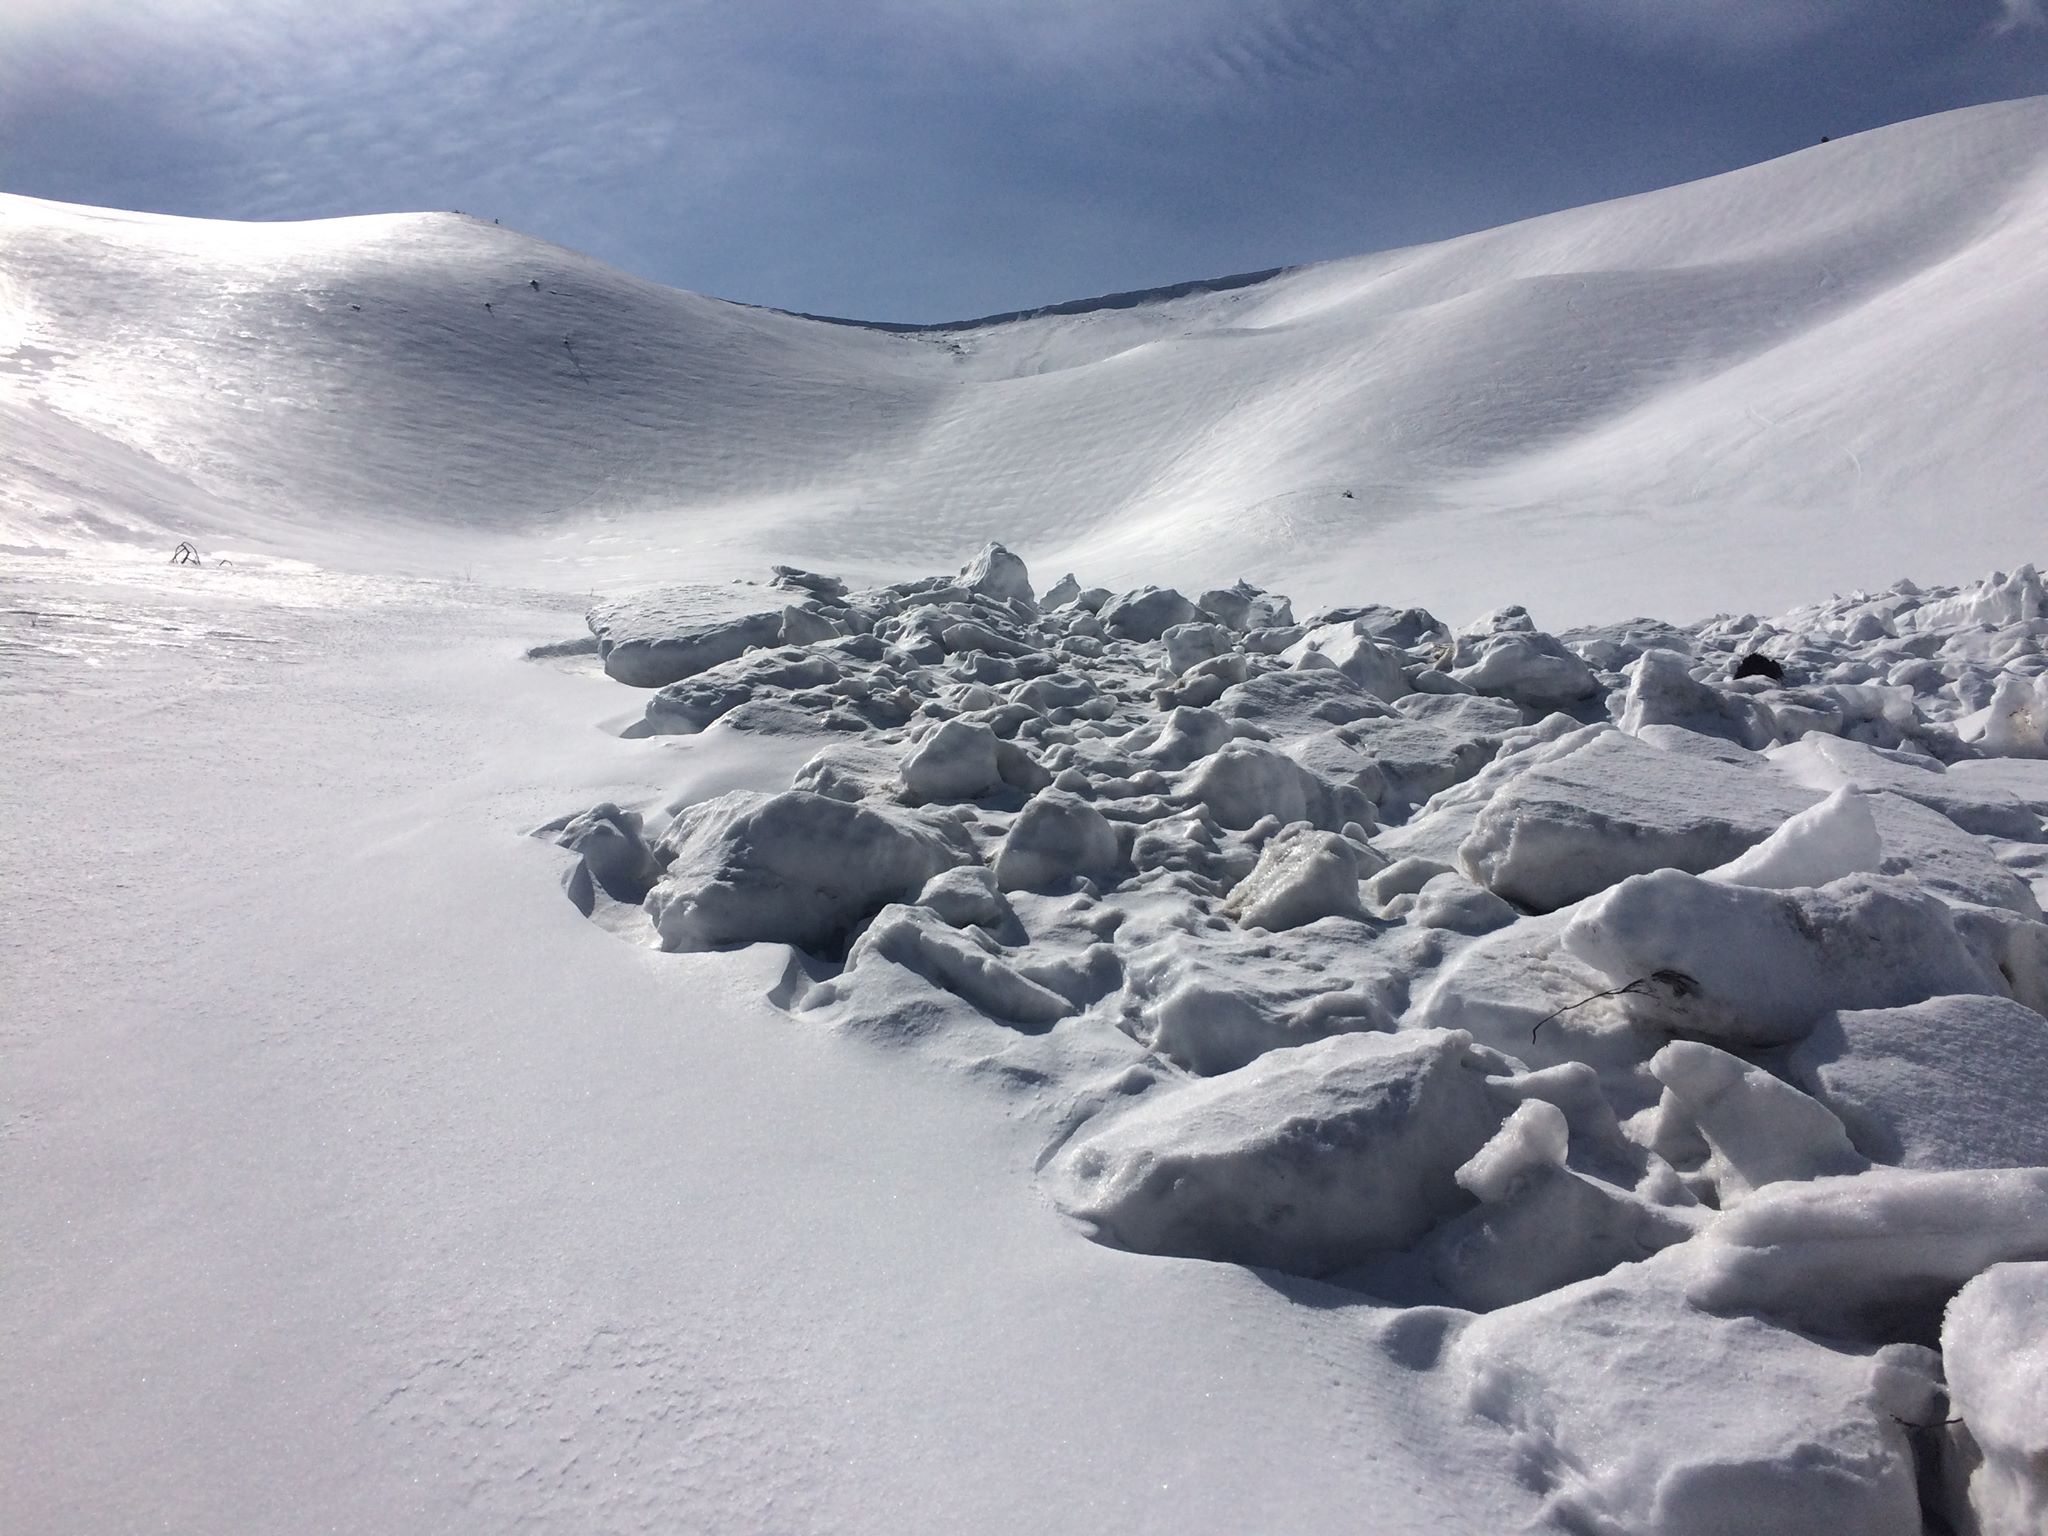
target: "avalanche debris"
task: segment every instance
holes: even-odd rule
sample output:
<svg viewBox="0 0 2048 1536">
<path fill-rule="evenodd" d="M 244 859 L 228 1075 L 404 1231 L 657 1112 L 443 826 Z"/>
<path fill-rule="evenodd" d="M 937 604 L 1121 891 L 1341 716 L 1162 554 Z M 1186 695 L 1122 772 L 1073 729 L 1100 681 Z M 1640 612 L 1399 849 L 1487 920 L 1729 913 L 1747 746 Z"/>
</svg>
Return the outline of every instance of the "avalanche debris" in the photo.
<svg viewBox="0 0 2048 1536">
<path fill-rule="evenodd" d="M 670 594 L 593 609 L 590 623 L 611 676 L 654 691 L 632 731 L 734 762 L 772 738 L 759 781 L 652 812 L 599 804 L 537 832 L 571 852 L 577 905 L 668 950 L 773 942 L 796 950 L 783 1004 L 819 1024 L 950 1045 L 953 1059 L 1034 1084 L 1062 1129 L 1042 1168 L 1053 1199 L 1103 1241 L 1135 1252 L 1235 1262 L 1441 1308 L 1451 1370 L 1572 1528 L 1691 1533 L 1772 1512 L 1759 1529 L 1919 1530 L 1920 1506 L 1987 1531 L 2035 1530 L 2048 1495 L 2029 1382 L 2004 1359 L 2039 1323 L 2048 1231 L 2048 835 L 2048 595 L 2031 567 L 1959 588 L 1848 595 L 1771 620 L 1723 616 L 1686 628 L 1647 619 L 1553 636 L 1515 607 L 1456 631 L 1422 610 L 1369 606 L 1310 616 L 1246 583 L 1201 592 L 1084 589 L 1071 574 L 1037 598 L 1022 559 L 991 544 L 958 574 L 851 592 L 835 578 L 778 567 L 774 607 L 734 619 Z M 1942 1432 L 1939 1342 L 1951 1353 L 1957 1422 Z M 1711 1375 L 1720 1394 L 1703 1422 L 1684 1394 Z M 1594 1376 L 1630 1372 L 1629 1411 Z"/>
</svg>

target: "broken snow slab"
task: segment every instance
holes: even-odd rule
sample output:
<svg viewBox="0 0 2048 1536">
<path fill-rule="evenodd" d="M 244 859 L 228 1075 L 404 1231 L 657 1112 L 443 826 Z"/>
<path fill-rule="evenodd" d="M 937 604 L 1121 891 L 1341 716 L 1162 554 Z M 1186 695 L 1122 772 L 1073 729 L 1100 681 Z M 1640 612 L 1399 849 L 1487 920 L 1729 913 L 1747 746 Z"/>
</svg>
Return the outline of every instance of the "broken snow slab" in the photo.
<svg viewBox="0 0 2048 1536">
<path fill-rule="evenodd" d="M 1276 1051 L 1237 1071 L 1147 1096 L 1135 1108 L 1066 1147 L 1051 1169 L 1056 1199 L 1092 1227 L 1101 1240 L 1129 1250 L 1259 1265 L 1313 1278 L 1414 1242 L 1440 1220 L 1473 1204 L 1455 1173 L 1492 1138 L 1508 1108 L 1487 1086 L 1487 1077 L 1511 1073 L 1515 1065 L 1455 1030 L 1347 1035 Z"/>
<path fill-rule="evenodd" d="M 782 599 L 744 585 L 685 584 L 651 589 L 610 597 L 593 605 L 586 617 L 608 676 L 634 687 L 658 688 L 696 674 L 715 664 L 736 659 L 750 647 L 776 644 L 780 635 Z"/>
<path fill-rule="evenodd" d="M 1747 768 L 1649 746 L 1619 731 L 1603 730 L 1562 755 L 1537 763 L 1508 782 L 1479 813 L 1458 855 L 1460 865 L 1474 880 L 1509 900 L 1537 912 L 1554 910 L 1636 875 L 1663 868 L 1701 873 L 1734 859 L 1822 796 L 1761 767 Z"/>
<path fill-rule="evenodd" d="M 2048 1019 L 2010 999 L 1956 994 L 1897 1008 L 1850 1010 L 1829 1014 L 1792 1053 L 1786 1067 L 1788 1077 L 1839 1116 L 1859 1150 L 1875 1161 L 1926 1169 L 2048 1166 Z"/>
<path fill-rule="evenodd" d="M 1951 1444 L 1959 1494 L 1982 1536 L 2032 1536 L 2048 1527 L 2048 1263 L 2007 1263 L 1991 1267 L 1968 1283 L 1949 1305 L 1942 1330 L 1942 1350 L 1953 1413 L 1960 1422 Z"/>
<path fill-rule="evenodd" d="M 1472 1410 L 1503 1427 L 1519 1478 L 1544 1497 L 1549 1523 L 1562 1530 L 1653 1536 L 1811 1536 L 1817 1532 L 1920 1536 L 1922 1527 L 1912 1448 L 1885 1388 L 1897 1354 L 1835 1349 L 1750 1316 L 1720 1317 L 1697 1311 L 1667 1288 L 1653 1260 L 1480 1318 L 1460 1330 L 1445 1355 L 1445 1368 L 1462 1384 Z M 1923 1379 L 1934 1372 L 1931 1350 L 1913 1357 Z"/>
</svg>

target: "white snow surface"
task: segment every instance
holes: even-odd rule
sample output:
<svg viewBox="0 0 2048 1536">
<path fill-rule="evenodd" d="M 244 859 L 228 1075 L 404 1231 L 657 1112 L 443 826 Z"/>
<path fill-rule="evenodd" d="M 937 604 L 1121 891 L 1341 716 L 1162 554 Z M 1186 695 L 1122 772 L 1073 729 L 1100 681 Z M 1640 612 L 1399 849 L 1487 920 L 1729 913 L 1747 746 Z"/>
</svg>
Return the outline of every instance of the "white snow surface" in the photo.
<svg viewBox="0 0 2048 1536">
<path fill-rule="evenodd" d="M 2048 1508 L 2037 1335 L 2048 1241 L 2048 786 L 2036 703 L 2048 688 L 2048 593 L 2039 577 L 2048 99 L 1928 118 L 1669 192 L 1239 286 L 902 335 L 659 290 L 498 228 L 442 215 L 242 227 L 0 201 L 0 976 L 4 1531 L 1340 1531 L 2023 1531 Z"/>
<path fill-rule="evenodd" d="M 0 200 L 0 543 L 74 550 L 111 538 L 269 553 L 347 569 L 440 576 L 491 571 L 563 586 L 757 571 L 774 559 L 873 576 L 940 567 L 1000 538 L 1045 572 L 1073 569 L 1109 587 L 1247 576 L 1306 601 L 1421 603 L 1453 618 L 1539 595 L 1547 623 L 1776 608 L 1902 574 L 1952 582 L 2030 559 L 2048 470 L 2048 268 L 2048 98 L 1957 111 L 1836 141 L 1728 175 L 1443 242 L 1293 270 L 1251 286 L 908 334 L 821 322 L 663 289 L 505 229 L 446 213 L 245 226 Z"/>
</svg>

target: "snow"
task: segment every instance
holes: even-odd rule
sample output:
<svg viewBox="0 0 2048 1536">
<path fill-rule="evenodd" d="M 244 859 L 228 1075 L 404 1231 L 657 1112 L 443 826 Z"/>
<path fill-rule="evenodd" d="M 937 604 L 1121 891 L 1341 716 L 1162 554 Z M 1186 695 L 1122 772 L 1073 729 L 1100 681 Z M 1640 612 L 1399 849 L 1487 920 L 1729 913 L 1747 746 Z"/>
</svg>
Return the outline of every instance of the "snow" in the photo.
<svg viewBox="0 0 2048 1536">
<path fill-rule="evenodd" d="M 1485 1080 L 1509 1067 L 1454 1030 L 1345 1034 L 1315 1044 L 1272 1050 L 1250 1065 L 1141 1104 L 1065 1149 L 1054 1169 L 1054 1186 L 1063 1205 L 1111 1243 L 1140 1252 L 1226 1260 L 1316 1277 L 1408 1245 L 1464 1204 L 1456 1173 L 1488 1141 L 1504 1116 Z"/>
<path fill-rule="evenodd" d="M 1 1427 L 28 1475 L 0 1487 L 5 1529 L 399 1530 L 1218 1530 L 1615 1531 L 2029 1529 L 2041 1514 L 2037 1270 L 2047 1255 L 2048 791 L 2035 715 L 2048 657 L 2038 539 L 2047 102 L 2017 102 L 1900 126 L 1690 187 L 1214 292 L 902 335 L 665 292 L 476 221 L 422 215 L 249 228 L 0 200 L 0 792 L 9 1185 Z"/>
<path fill-rule="evenodd" d="M 1787 1064 L 1789 1078 L 1839 1115 L 1858 1146 L 1874 1160 L 1916 1168 L 2048 1166 L 2048 1129 L 2038 1109 L 2048 1098 L 2048 1025 L 2035 1010 L 1995 996 L 1946 996 L 1899 1008 L 1845 1011 L 1827 1016 L 1793 1052 Z"/>
<path fill-rule="evenodd" d="M 1981 1536 L 2027 1536 L 2048 1521 L 2048 1385 L 2048 1263 L 1995 1264 L 1964 1287 L 1950 1305 L 1944 1319 L 1942 1340 L 1951 1398 L 1965 1427 L 1957 1437 L 1973 1467 L 1965 1463 L 1967 1507 Z"/>
</svg>

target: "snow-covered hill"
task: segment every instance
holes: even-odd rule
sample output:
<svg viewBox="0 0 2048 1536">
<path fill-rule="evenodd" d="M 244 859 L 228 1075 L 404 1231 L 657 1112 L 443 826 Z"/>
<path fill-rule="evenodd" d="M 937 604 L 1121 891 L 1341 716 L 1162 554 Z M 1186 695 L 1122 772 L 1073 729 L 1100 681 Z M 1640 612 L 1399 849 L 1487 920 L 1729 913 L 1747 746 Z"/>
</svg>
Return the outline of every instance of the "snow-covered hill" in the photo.
<svg viewBox="0 0 2048 1536">
<path fill-rule="evenodd" d="M 1915 122 L 1708 182 L 1408 252 L 915 332 L 785 315 L 664 290 L 489 225 L 439 214 L 237 227 L 0 200 L 0 1377 L 0 1532 L 393 1532 L 1597 1532 L 2030 1536 L 2043 1529 L 2048 1309 L 2048 592 L 2040 577 L 2048 98 Z"/>
<path fill-rule="evenodd" d="M 1905 123 L 1714 179 L 1452 240 L 1131 304 L 905 333 L 801 318 L 671 291 L 470 217 L 405 214 L 294 225 L 228 225 L 0 199 L 0 542 L 38 547 L 178 539 L 359 569 L 510 569 L 564 585 L 664 574 L 755 571 L 771 556 L 872 573 L 933 566 L 997 535 L 1047 567 L 1114 584 L 1142 576 L 1200 583 L 1238 572 L 1316 600 L 1345 591 L 1464 610 L 1523 599 L 1551 622 L 1789 604 L 1819 591 L 1913 574 L 1950 579 L 2026 559 L 2048 479 L 2048 267 L 2048 99 L 2028 99 Z"/>
</svg>

